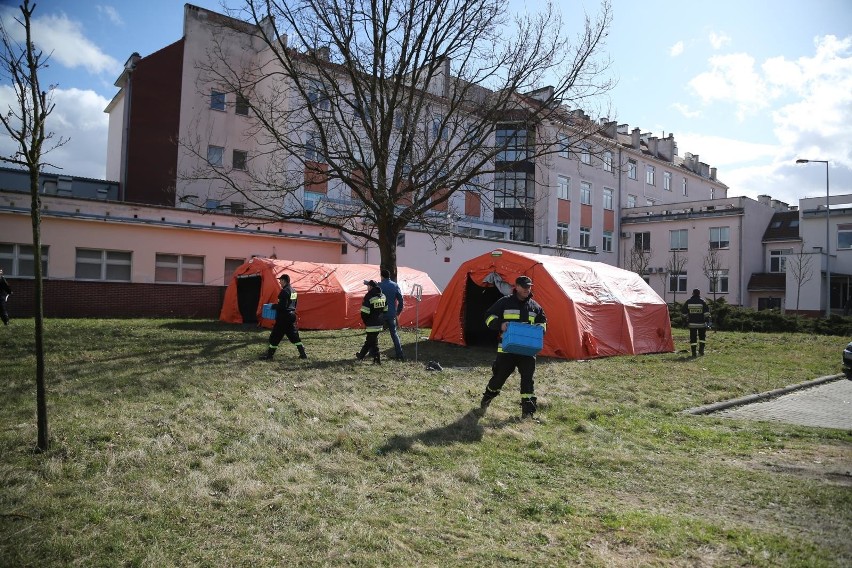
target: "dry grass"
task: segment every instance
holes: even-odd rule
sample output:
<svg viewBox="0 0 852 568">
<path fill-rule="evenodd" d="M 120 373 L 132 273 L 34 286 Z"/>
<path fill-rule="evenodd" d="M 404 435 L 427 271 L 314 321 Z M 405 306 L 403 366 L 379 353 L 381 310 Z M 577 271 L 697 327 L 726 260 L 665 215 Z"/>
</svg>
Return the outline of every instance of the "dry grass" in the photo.
<svg viewBox="0 0 852 568">
<path fill-rule="evenodd" d="M 209 322 L 146 320 L 56 320 L 47 322 L 49 402 L 52 449 L 36 455 L 31 321 L 16 321 L 0 341 L 9 362 L 0 389 L 0 557 L 4 566 L 339 566 L 467 566 L 528 564 L 552 566 L 844 566 L 852 562 L 850 476 L 852 457 L 850 432 L 683 415 L 680 410 L 754 392 L 760 392 L 837 372 L 844 338 L 712 332 L 706 358 L 691 361 L 683 353 L 577 361 L 540 360 L 537 376 L 541 422 L 518 422 L 515 376 L 483 418 L 475 411 L 494 353 L 421 341 L 418 363 L 355 364 L 352 355 L 363 340 L 359 331 L 303 332 L 310 359 L 299 361 L 292 347 L 283 343 L 275 363 L 255 361 L 265 345 L 266 332 Z M 425 371 L 426 360 L 440 361 L 444 372 Z M 413 332 L 404 334 L 408 356 L 414 355 Z M 677 346 L 686 349 L 686 334 L 676 329 Z"/>
</svg>

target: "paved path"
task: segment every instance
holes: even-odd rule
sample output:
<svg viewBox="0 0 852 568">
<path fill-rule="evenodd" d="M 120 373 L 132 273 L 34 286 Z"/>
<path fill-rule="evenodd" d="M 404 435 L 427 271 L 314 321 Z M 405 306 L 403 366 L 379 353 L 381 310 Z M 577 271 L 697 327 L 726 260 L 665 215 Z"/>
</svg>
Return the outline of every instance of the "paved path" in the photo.
<svg viewBox="0 0 852 568">
<path fill-rule="evenodd" d="M 775 398 L 749 403 L 712 412 L 713 416 L 730 418 L 781 422 L 801 425 L 848 430 L 852 431 L 852 380 L 841 378 L 783 394 Z"/>
</svg>

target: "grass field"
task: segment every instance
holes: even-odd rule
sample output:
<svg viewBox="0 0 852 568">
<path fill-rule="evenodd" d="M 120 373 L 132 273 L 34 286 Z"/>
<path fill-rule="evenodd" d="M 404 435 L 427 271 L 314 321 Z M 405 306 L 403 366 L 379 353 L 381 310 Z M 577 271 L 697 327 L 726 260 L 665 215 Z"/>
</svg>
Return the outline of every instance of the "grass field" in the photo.
<svg viewBox="0 0 852 568">
<path fill-rule="evenodd" d="M 0 388 L 0 560 L 2 566 L 601 566 L 850 566 L 852 558 L 852 432 L 687 415 L 681 410 L 839 373 L 839 355 L 848 338 L 710 332 L 706 357 L 689 359 L 686 330 L 674 330 L 678 353 L 579 361 L 540 359 L 536 376 L 540 421 L 519 421 L 517 374 L 483 417 L 475 411 L 489 372 L 494 350 L 419 341 L 418 362 L 357 363 L 353 356 L 364 338 L 359 331 L 302 332 L 310 359 L 302 361 L 286 340 L 272 364 L 255 360 L 265 350 L 267 331 L 206 321 L 168 320 L 50 320 L 46 322 L 47 376 L 51 450 L 36 454 L 33 322 L 19 319 L 0 331 L 4 368 Z M 402 334 L 408 357 L 414 358 L 414 333 Z M 426 371 L 424 361 L 440 361 L 443 372 Z M 391 342 L 384 334 L 380 340 L 387 354 Z"/>
</svg>

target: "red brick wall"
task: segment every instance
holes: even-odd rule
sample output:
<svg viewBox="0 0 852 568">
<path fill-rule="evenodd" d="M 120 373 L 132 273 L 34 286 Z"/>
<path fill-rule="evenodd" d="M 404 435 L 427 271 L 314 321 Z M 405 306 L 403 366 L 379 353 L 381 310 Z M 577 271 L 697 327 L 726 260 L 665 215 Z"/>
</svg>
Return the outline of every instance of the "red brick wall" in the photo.
<svg viewBox="0 0 852 568">
<path fill-rule="evenodd" d="M 224 296 L 225 286 L 197 286 L 189 285 L 89 282 L 66 280 L 44 280 L 43 303 L 45 317 L 62 318 L 154 317 L 201 318 L 218 319 Z M 29 318 L 34 316 L 34 280 L 6 278 L 13 290 L 7 306 L 11 317 Z"/>
</svg>

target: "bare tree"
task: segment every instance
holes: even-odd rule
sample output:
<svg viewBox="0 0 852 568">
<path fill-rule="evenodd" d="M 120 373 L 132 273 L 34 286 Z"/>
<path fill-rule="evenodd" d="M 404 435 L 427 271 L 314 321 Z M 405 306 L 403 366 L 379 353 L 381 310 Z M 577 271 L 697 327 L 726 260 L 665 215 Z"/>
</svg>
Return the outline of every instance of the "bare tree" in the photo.
<svg viewBox="0 0 852 568">
<path fill-rule="evenodd" d="M 673 250 L 668 260 L 666 267 L 670 282 L 673 277 L 675 280 L 674 285 L 670 286 L 673 296 L 673 303 L 676 303 L 676 299 L 678 287 L 679 276 L 683 274 L 688 261 L 687 255 L 683 254 L 678 250 Z"/>
<path fill-rule="evenodd" d="M 796 304 L 796 316 L 798 319 L 799 313 L 800 297 L 802 286 L 812 278 L 813 274 L 813 270 L 811 265 L 812 259 L 811 255 L 805 253 L 805 244 L 803 240 L 802 245 L 797 253 L 787 256 L 785 264 L 786 270 L 790 272 L 791 276 L 795 282 L 797 287 Z"/>
<path fill-rule="evenodd" d="M 717 249 L 710 247 L 703 259 L 702 269 L 709 282 L 709 290 L 713 295 L 714 303 L 717 299 L 720 272 L 723 268 Z"/>
<path fill-rule="evenodd" d="M 214 34 L 207 61 L 198 64 L 200 92 L 210 94 L 211 86 L 231 92 L 251 117 L 251 126 L 244 134 L 255 148 L 237 170 L 210 159 L 203 134 L 179 141 L 183 152 L 199 165 L 178 173 L 185 195 L 196 195 L 194 188 L 217 191 L 217 198 L 244 201 L 246 216 L 273 221 L 300 219 L 337 229 L 363 243 L 374 243 L 380 252 L 382 265 L 395 274 L 397 237 L 405 227 L 418 227 L 432 234 L 446 234 L 454 193 L 464 192 L 483 207 L 495 207 L 515 239 L 532 241 L 536 202 L 535 161 L 572 148 L 599 153 L 609 138 L 600 135 L 604 127 L 581 110 L 613 87 L 605 73 L 610 62 L 599 57 L 611 20 L 610 0 L 604 0 L 597 20 L 586 17 L 583 30 L 574 41 L 563 35 L 566 27 L 550 2 L 539 14 L 507 19 L 508 0 L 422 1 L 413 3 L 390 0 L 246 0 L 243 7 L 221 22 L 233 34 Z M 242 43 L 232 39 L 242 33 Z"/>
<path fill-rule="evenodd" d="M 5 22 L 0 21 L 0 36 L 2 40 L 2 50 L 0 54 L 0 75 L 5 83 L 11 83 L 16 95 L 16 106 L 10 106 L 0 116 L 0 122 L 18 146 L 11 156 L 0 156 L 0 161 L 24 167 L 29 173 L 33 238 L 35 297 L 35 321 L 37 408 L 38 449 L 45 452 L 49 447 L 45 378 L 43 308 L 43 279 L 40 228 L 40 212 L 39 177 L 41 169 L 48 164 L 43 161 L 44 155 L 68 141 L 62 138 L 51 142 L 54 133 L 45 131 L 46 122 L 54 107 L 52 99 L 53 85 L 42 91 L 38 73 L 47 66 L 48 58 L 34 44 L 31 32 L 31 20 L 35 5 L 30 5 L 30 0 L 24 0 L 20 7 L 21 15 L 13 19 L 20 29 L 9 29 Z"/>
<path fill-rule="evenodd" d="M 625 249 L 624 253 L 625 257 L 625 265 L 626 269 L 635 273 L 643 277 L 646 275 L 650 260 L 650 251 L 639 247 L 635 246 Z"/>
</svg>

